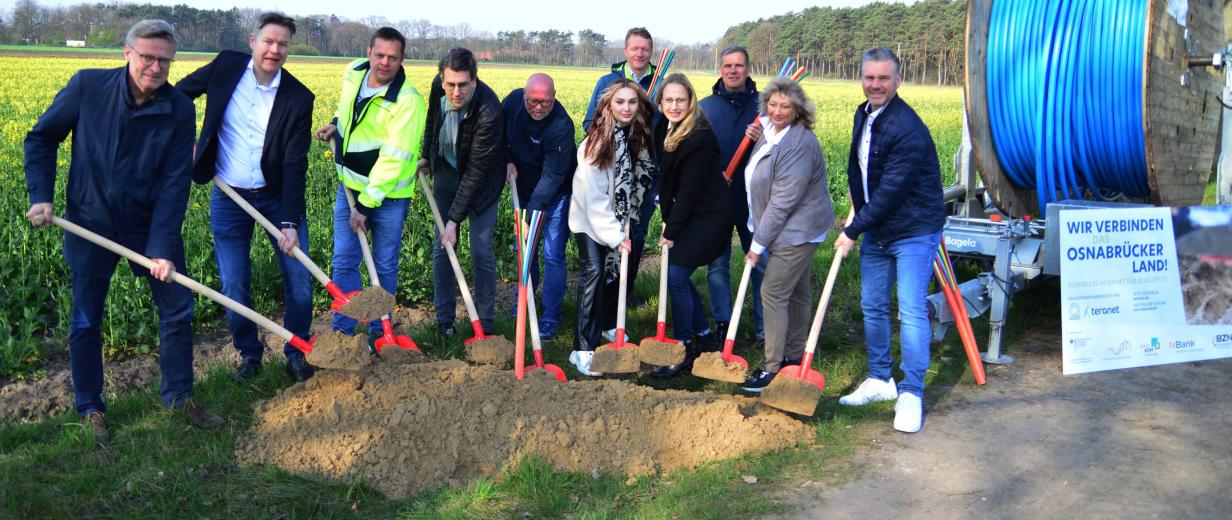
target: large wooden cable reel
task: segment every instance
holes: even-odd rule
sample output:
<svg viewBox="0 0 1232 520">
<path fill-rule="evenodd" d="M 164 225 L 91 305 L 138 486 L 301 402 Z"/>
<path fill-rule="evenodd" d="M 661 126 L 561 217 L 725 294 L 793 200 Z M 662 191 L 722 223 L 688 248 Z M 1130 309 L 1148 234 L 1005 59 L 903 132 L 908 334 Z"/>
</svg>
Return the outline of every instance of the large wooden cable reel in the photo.
<svg viewBox="0 0 1232 520">
<path fill-rule="evenodd" d="M 1188 55 L 1211 55 L 1225 49 L 1223 0 L 1189 0 L 1183 26 L 1168 9 L 1168 0 L 1124 0 L 1149 2 L 1144 54 L 1143 126 L 1150 198 L 1147 202 L 1167 206 L 1200 205 L 1216 158 L 1222 108 L 1219 97 L 1224 82 L 1221 72 L 1209 67 L 1188 67 Z M 994 0 L 967 0 L 966 61 L 964 87 L 967 115 L 976 168 L 995 206 L 1011 217 L 1041 214 L 1034 191 L 1014 186 L 1001 168 L 990 128 L 985 77 L 990 16 Z M 1098 107 L 1097 110 L 1115 110 L 1115 107 Z"/>
</svg>

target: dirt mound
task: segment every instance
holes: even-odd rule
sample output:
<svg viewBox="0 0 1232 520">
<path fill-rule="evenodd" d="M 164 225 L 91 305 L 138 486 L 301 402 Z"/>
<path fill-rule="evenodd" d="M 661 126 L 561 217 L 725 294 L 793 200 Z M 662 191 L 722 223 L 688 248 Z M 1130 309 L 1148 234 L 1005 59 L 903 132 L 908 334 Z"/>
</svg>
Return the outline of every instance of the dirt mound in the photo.
<svg viewBox="0 0 1232 520">
<path fill-rule="evenodd" d="M 607 345 L 600 346 L 594 352 L 590 369 L 596 372 L 608 374 L 622 374 L 639 372 L 641 361 L 637 344 L 626 343 L 624 347 L 617 349 Z"/>
<path fill-rule="evenodd" d="M 761 402 L 769 406 L 801 415 L 812 416 L 822 396 L 822 389 L 804 380 L 785 376 L 780 373 L 761 394 Z"/>
<path fill-rule="evenodd" d="M 1232 324 L 1232 265 L 1218 260 L 1207 261 L 1196 255 L 1180 254 L 1179 258 L 1181 273 L 1181 283 L 1188 324 Z"/>
<path fill-rule="evenodd" d="M 380 287 L 369 286 L 363 289 L 360 293 L 349 298 L 349 302 L 338 309 L 339 313 L 353 318 L 360 321 L 371 321 L 376 320 L 393 311 L 396 303 L 394 295 Z"/>
<path fill-rule="evenodd" d="M 316 367 L 358 370 L 371 363 L 371 357 L 364 337 L 358 335 L 350 336 L 338 331 L 332 330 L 316 337 L 313 350 L 306 355 L 307 361 Z"/>
<path fill-rule="evenodd" d="M 680 343 L 670 343 L 649 338 L 643 340 L 637 349 L 642 363 L 659 366 L 666 366 L 679 364 L 683 362 L 686 354 L 684 345 Z"/>
<path fill-rule="evenodd" d="M 467 359 L 475 363 L 495 365 L 503 367 L 512 364 L 514 356 L 515 345 L 502 336 L 488 336 L 483 339 L 476 340 L 465 347 Z"/>
<path fill-rule="evenodd" d="M 237 459 L 242 464 L 269 463 L 297 473 L 315 474 L 346 481 L 362 479 L 398 500 L 438 486 L 493 474 L 524 455 L 535 454 L 560 471 L 589 473 L 594 470 L 637 476 L 692 466 L 705 461 L 783 448 L 813 437 L 808 426 L 745 398 L 679 391 L 660 391 L 612 380 L 561 383 L 541 376 L 518 382 L 511 373 L 488 366 L 469 366 L 457 360 L 415 365 L 379 364 L 366 373 L 323 372 L 307 382 L 287 389 L 255 406 L 256 425 L 236 443 Z"/>
<path fill-rule="evenodd" d="M 721 352 L 707 352 L 698 357 L 693 366 L 692 372 L 695 376 L 713 380 L 740 383 L 744 382 L 747 370 L 745 366 L 735 363 L 728 364 L 724 361 Z"/>
</svg>

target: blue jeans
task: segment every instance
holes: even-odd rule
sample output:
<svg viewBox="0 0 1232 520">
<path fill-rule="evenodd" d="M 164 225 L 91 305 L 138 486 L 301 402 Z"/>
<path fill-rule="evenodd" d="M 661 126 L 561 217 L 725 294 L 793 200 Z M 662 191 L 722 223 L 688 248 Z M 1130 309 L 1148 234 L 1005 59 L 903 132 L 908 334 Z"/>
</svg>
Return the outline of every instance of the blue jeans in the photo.
<svg viewBox="0 0 1232 520">
<path fill-rule="evenodd" d="M 252 307 L 250 250 L 253 240 L 255 220 L 218 188 L 214 187 L 211 194 L 210 219 L 223 294 L 247 307 Z M 290 332 L 303 339 L 309 339 L 312 319 L 312 282 L 310 272 L 298 261 L 286 255 L 278 248 L 276 240 L 263 229 L 258 231 L 269 240 L 282 277 L 284 292 L 285 310 L 284 325 Z M 253 322 L 232 311 L 226 310 L 226 320 L 236 348 L 245 362 L 261 363 L 264 347 L 258 337 L 258 328 Z M 259 192 L 238 191 L 239 195 L 265 217 L 273 222 L 278 222 L 281 195 L 264 189 Z M 308 252 L 308 232 L 306 219 L 301 217 L 297 230 L 300 251 Z M 304 354 L 289 344 L 284 344 L 284 354 L 289 358 Z"/>
<path fill-rule="evenodd" d="M 72 305 L 69 340 L 70 366 L 75 396 L 76 411 L 83 416 L 95 411 L 106 412 L 101 393 L 104 385 L 101 328 L 106 296 L 118 259 L 115 254 L 95 252 L 97 268 L 88 273 L 73 271 L 72 276 Z M 165 283 L 145 275 L 159 315 L 159 362 L 161 371 L 160 396 L 166 406 L 174 408 L 183 406 L 191 395 L 193 384 L 193 331 L 192 324 L 194 301 L 190 290 L 176 283 Z M 177 272 L 185 272 L 182 253 L 179 258 L 173 258 Z"/>
<path fill-rule="evenodd" d="M 494 203 L 480 213 L 471 213 L 467 218 L 469 225 L 470 247 L 469 251 L 472 262 L 474 301 L 479 320 L 486 334 L 492 332 L 494 327 L 496 271 L 493 241 L 498 204 Z M 435 229 L 433 241 L 433 270 L 434 292 L 433 302 L 437 324 L 453 324 L 455 317 L 459 287 L 447 254 L 439 241 L 439 229 Z"/>
<path fill-rule="evenodd" d="M 370 234 L 371 250 L 380 285 L 391 293 L 397 293 L 397 277 L 403 227 L 409 208 L 410 198 L 395 199 L 386 197 L 367 220 L 367 228 Z M 334 282 L 344 292 L 361 290 L 360 266 L 364 261 L 357 235 L 349 226 L 350 209 L 341 185 L 337 191 L 334 213 L 332 276 Z M 333 314 L 332 328 L 348 334 L 354 334 L 356 320 L 338 313 Z M 369 334 L 382 335 L 380 319 L 369 322 Z"/>
<path fill-rule="evenodd" d="M 704 305 L 697 290 L 689 278 L 696 267 L 668 265 L 668 280 L 667 284 L 671 302 L 673 335 L 677 341 L 686 342 L 691 342 L 695 335 L 706 330 L 708 326 L 704 310 Z"/>
<path fill-rule="evenodd" d="M 898 392 L 910 392 L 922 397 L 924 389 L 924 377 L 930 361 L 930 342 L 931 334 L 926 300 L 933 273 L 932 268 L 941 233 L 930 234 L 884 242 L 871 233 L 866 233 L 860 247 L 860 260 L 862 283 L 862 305 L 870 377 L 887 380 L 891 377 L 891 340 L 890 295 L 897 284 L 898 307 L 901 322 L 900 333 L 901 369 L 905 375 L 898 385 Z"/>
<path fill-rule="evenodd" d="M 732 248 L 728 246 L 722 254 L 714 261 L 707 265 L 707 279 L 712 313 L 716 322 L 727 322 L 731 321 L 733 302 L 732 284 L 730 272 L 730 261 Z M 751 287 L 748 291 L 752 293 L 753 303 L 753 318 L 758 333 L 764 332 L 764 314 L 761 296 L 761 287 L 764 276 L 768 254 L 763 254 L 750 275 L 750 283 Z M 720 335 L 725 335 L 727 330 L 718 331 Z"/>
<path fill-rule="evenodd" d="M 568 218 L 570 199 L 570 193 L 564 193 L 552 202 L 541 218 L 543 229 L 541 244 L 535 249 L 537 255 L 542 252 L 544 277 L 543 282 L 541 308 L 538 309 L 540 325 L 549 324 L 558 325 L 562 320 L 561 304 L 567 284 L 566 255 L 566 247 L 571 234 L 568 227 Z M 540 269 L 538 261 L 532 261 L 530 267 L 532 290 L 537 289 L 540 281 Z"/>
</svg>

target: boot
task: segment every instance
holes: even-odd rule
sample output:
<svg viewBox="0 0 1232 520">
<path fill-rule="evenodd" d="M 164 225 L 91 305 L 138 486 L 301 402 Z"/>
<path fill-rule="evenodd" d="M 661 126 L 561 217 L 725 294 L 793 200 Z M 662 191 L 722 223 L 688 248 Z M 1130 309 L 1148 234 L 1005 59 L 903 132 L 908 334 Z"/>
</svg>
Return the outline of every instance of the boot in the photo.
<svg viewBox="0 0 1232 520">
<path fill-rule="evenodd" d="M 720 339 L 722 336 L 718 333 L 714 331 L 711 331 L 706 334 L 696 336 L 693 343 L 697 345 L 698 354 L 709 352 L 717 352 L 721 350 L 722 343 Z"/>
<path fill-rule="evenodd" d="M 685 342 L 685 358 L 680 364 L 670 365 L 659 368 L 649 373 L 652 377 L 667 378 L 672 378 L 682 371 L 690 370 L 695 359 L 700 356 L 701 352 L 696 341 Z"/>
</svg>

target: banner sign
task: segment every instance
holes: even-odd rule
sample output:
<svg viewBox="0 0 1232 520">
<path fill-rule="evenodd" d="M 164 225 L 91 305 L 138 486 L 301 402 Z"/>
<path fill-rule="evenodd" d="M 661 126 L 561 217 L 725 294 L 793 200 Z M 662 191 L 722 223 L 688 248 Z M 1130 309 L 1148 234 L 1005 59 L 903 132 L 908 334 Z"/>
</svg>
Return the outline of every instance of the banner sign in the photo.
<svg viewBox="0 0 1232 520">
<path fill-rule="evenodd" d="M 1063 374 L 1071 374 L 1228 357 L 1232 357 L 1232 207 L 1222 207 L 1092 209 L 1060 211 L 1060 249 L 1062 296 Z"/>
</svg>

